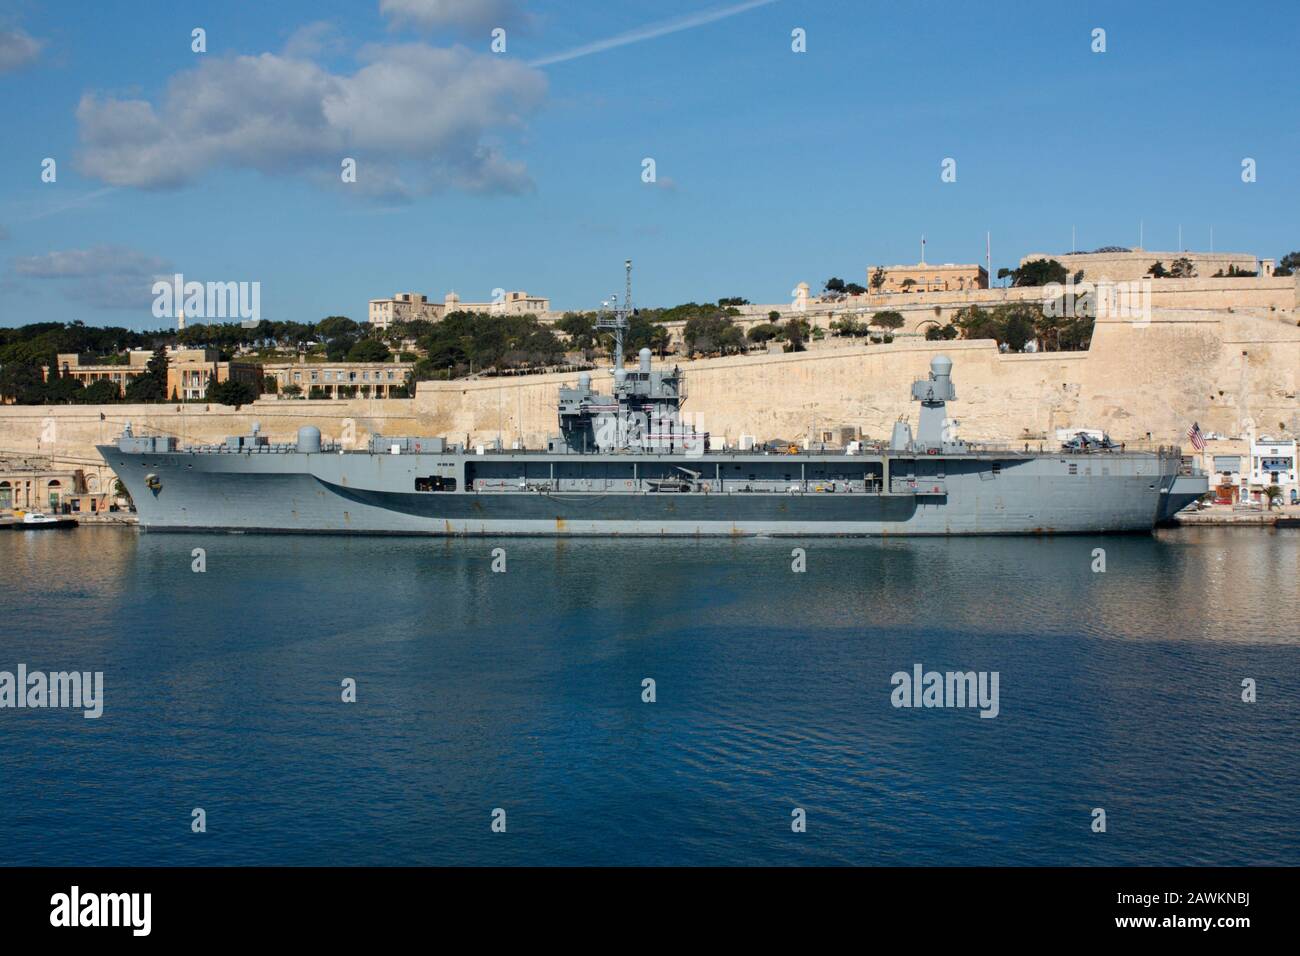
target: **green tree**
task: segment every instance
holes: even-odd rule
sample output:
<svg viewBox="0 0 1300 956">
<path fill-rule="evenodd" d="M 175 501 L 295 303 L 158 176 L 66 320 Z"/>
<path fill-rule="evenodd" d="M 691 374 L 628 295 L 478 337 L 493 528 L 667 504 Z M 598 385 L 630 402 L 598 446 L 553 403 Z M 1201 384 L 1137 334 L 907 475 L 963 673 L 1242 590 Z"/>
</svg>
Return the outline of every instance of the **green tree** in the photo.
<svg viewBox="0 0 1300 956">
<path fill-rule="evenodd" d="M 168 377 L 169 361 L 165 345 L 159 344 L 155 348 L 151 357 L 146 364 L 147 373 L 155 378 L 165 390 Z"/>
<path fill-rule="evenodd" d="M 1012 279 L 1012 285 L 1022 287 L 1033 287 L 1046 285 L 1050 283 L 1063 283 L 1067 280 L 1069 273 L 1065 266 L 1055 259 L 1038 259 L 1022 264 L 1019 268 L 1011 270 L 1007 273 Z"/>
<path fill-rule="evenodd" d="M 1154 278 L 1164 278 L 1169 274 L 1165 268 L 1162 261 L 1157 260 L 1148 270 L 1146 273 Z"/>
<path fill-rule="evenodd" d="M 791 352 L 798 352 L 806 350 L 805 343 L 809 337 L 810 329 L 809 323 L 805 320 L 797 318 L 790 318 L 781 329 L 780 335 L 787 343 L 784 351 Z"/>
<path fill-rule="evenodd" d="M 345 361 L 349 352 L 357 343 L 358 339 L 351 335 L 341 334 L 327 340 L 325 349 L 327 358 L 334 362 Z"/>
<path fill-rule="evenodd" d="M 847 337 L 859 337 L 868 334 L 868 328 L 854 317 L 846 315 L 840 319 L 830 321 L 830 327 L 832 334 Z"/>
<path fill-rule="evenodd" d="M 51 404 L 69 404 L 77 401 L 84 389 L 81 382 L 70 376 L 62 376 L 57 361 L 49 367 L 48 376 L 45 386 L 45 396 L 44 401 Z"/>
<path fill-rule="evenodd" d="M 881 267 L 877 267 L 872 273 L 868 283 L 874 292 L 879 293 L 883 287 L 886 281 L 885 270 Z"/>
<path fill-rule="evenodd" d="M 363 338 L 350 347 L 346 356 L 347 360 L 351 362 L 385 362 L 392 356 L 389 349 L 381 340 L 374 338 Z"/>
<path fill-rule="evenodd" d="M 933 341 L 942 341 L 955 339 L 958 335 L 958 330 L 953 324 L 949 323 L 941 326 L 936 324 L 927 327 L 925 334 L 926 340 Z"/>
<path fill-rule="evenodd" d="M 992 339 L 1000 341 L 1001 329 L 999 324 L 991 312 L 976 305 L 961 308 L 954 316 L 952 322 L 960 332 L 964 339 Z"/>
<path fill-rule="evenodd" d="M 684 328 L 683 335 L 688 354 L 702 353 L 707 354 L 732 354 L 742 350 L 744 342 L 744 337 L 739 327 L 735 325 L 730 315 L 715 313 L 695 316 L 687 320 Z"/>
<path fill-rule="evenodd" d="M 125 386 L 125 401 L 136 403 L 165 401 L 167 397 L 164 383 L 160 383 L 157 378 L 146 371 L 129 379 Z"/>
<path fill-rule="evenodd" d="M 896 311 L 890 310 L 886 310 L 875 313 L 870 322 L 871 326 L 888 331 L 893 331 L 903 327 L 905 320 L 903 315 Z"/>
<path fill-rule="evenodd" d="M 327 341 L 336 337 L 343 336 L 355 337 L 360 331 L 360 325 L 346 316 L 329 316 L 316 324 L 316 331 L 318 335 Z"/>
<path fill-rule="evenodd" d="M 91 405 L 108 404 L 120 401 L 120 393 L 118 383 L 101 379 L 87 384 L 73 400 L 79 403 Z"/>
<path fill-rule="evenodd" d="M 206 393 L 206 400 L 212 403 L 238 407 L 253 402 L 257 397 L 257 393 L 253 386 L 241 381 L 229 380 L 218 382 L 213 378 L 209 383 Z"/>
<path fill-rule="evenodd" d="M 595 316 L 590 313 L 566 312 L 559 321 L 555 323 L 555 328 L 569 336 L 570 343 L 575 350 L 585 351 L 594 347 L 596 338 L 594 329 L 595 321 Z"/>
<path fill-rule="evenodd" d="M 1300 251 L 1293 251 L 1283 256 L 1278 263 L 1274 271 L 1274 275 L 1279 276 L 1291 276 L 1300 270 Z"/>
<path fill-rule="evenodd" d="M 1023 350 L 1025 346 L 1035 335 L 1035 320 L 1040 314 L 1036 308 L 1025 303 L 1012 303 L 998 306 L 994 311 L 995 319 L 1000 326 L 999 341 L 1007 345 L 1008 349 L 1018 352 Z"/>
</svg>

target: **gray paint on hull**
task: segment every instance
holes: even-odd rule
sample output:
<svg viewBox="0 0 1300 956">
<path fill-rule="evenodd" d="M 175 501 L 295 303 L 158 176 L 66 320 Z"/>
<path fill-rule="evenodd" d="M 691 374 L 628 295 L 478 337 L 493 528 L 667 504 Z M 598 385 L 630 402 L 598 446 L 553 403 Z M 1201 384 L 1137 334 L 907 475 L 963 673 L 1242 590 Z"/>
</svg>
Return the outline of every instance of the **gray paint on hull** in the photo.
<svg viewBox="0 0 1300 956">
<path fill-rule="evenodd" d="M 1205 478 L 1176 483 L 1170 460 L 1147 456 L 1105 456 L 1106 474 L 1068 474 L 1067 459 L 1050 456 L 1001 459 L 1001 473 L 993 474 L 990 459 L 975 464 L 952 460 L 943 496 L 845 494 L 683 493 L 548 494 L 535 492 L 413 492 L 413 475 L 427 472 L 436 456 L 408 455 L 123 453 L 114 445 L 98 449 L 132 494 L 145 530 L 216 530 L 303 533 L 360 533 L 436 535 L 541 535 L 716 536 L 739 535 L 839 536 L 1076 533 L 1144 531 L 1204 491 Z M 155 492 L 145 486 L 146 475 L 156 475 L 162 486 Z"/>
</svg>

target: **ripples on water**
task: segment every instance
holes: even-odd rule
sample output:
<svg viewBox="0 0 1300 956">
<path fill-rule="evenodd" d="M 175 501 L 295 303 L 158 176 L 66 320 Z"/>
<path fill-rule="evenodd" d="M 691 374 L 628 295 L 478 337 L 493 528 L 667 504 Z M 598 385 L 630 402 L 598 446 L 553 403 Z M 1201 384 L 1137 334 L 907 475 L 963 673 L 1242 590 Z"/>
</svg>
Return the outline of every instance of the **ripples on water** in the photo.
<svg viewBox="0 0 1300 956">
<path fill-rule="evenodd" d="M 0 668 L 104 670 L 107 706 L 97 722 L 72 711 L 0 710 L 0 839 L 6 864 L 279 864 L 420 863 L 1299 864 L 1297 765 L 1300 532 L 1202 528 L 1131 537 L 733 541 L 469 540 L 163 535 L 84 527 L 68 533 L 0 533 Z M 912 668 L 1000 671 L 1000 716 L 981 720 L 974 710 L 896 710 L 890 704 L 890 675 Z M 359 703 L 340 703 L 341 678 L 358 679 Z M 807 547 L 808 573 L 792 574 L 790 550 Z M 1108 833 L 1090 833 L 1092 807 L 1107 809 Z M 506 548 L 508 573 L 490 573 L 491 548 Z M 488 831 L 493 807 L 507 809 L 508 833 Z M 1240 702 L 1242 677 L 1258 680 L 1258 703 Z M 207 810 L 208 833 L 190 833 L 191 808 Z M 809 832 L 792 834 L 790 810 L 805 807 Z M 190 571 L 193 547 L 207 548 L 207 573 Z M 642 678 L 657 680 L 657 703 L 640 702 Z M 1106 549 L 1107 574 L 1091 573 L 1093 548 Z"/>
</svg>

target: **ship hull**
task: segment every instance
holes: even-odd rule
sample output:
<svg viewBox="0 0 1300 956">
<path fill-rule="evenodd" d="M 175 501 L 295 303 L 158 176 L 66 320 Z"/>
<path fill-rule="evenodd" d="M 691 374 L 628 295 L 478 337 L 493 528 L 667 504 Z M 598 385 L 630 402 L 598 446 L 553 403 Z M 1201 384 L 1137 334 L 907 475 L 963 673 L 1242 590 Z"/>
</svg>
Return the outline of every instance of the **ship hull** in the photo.
<svg viewBox="0 0 1300 956">
<path fill-rule="evenodd" d="M 1111 533 L 1147 531 L 1204 492 L 1204 477 L 1189 482 L 1177 475 L 1177 460 L 1151 455 L 1118 455 L 1073 462 L 1062 456 L 938 459 L 892 463 L 896 473 L 908 468 L 919 487 L 873 494 L 813 490 L 811 483 L 801 483 L 798 491 L 646 491 L 640 483 L 598 480 L 592 490 L 512 490 L 510 485 L 437 493 L 413 491 L 415 477 L 447 464 L 450 456 L 359 454 L 205 454 L 186 451 L 138 454 L 103 445 L 99 450 L 132 494 L 144 530 L 343 534 L 597 536 L 852 536 Z M 718 466 L 715 460 L 684 461 L 701 472 Z M 519 458 L 521 475 L 547 463 Z M 456 457 L 461 475 L 475 456 Z M 823 458 L 821 463 L 843 466 L 844 458 Z M 937 482 L 914 472 L 940 472 Z"/>
</svg>

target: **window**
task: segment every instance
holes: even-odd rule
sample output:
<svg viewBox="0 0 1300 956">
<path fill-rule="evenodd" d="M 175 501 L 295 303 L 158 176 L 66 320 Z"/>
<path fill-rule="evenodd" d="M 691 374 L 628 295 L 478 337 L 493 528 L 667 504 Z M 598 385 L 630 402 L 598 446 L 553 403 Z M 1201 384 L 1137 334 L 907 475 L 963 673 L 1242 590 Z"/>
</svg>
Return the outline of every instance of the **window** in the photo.
<svg viewBox="0 0 1300 956">
<path fill-rule="evenodd" d="M 417 477 L 414 483 L 415 491 L 420 492 L 455 492 L 457 485 L 456 478 L 447 478 L 437 475 L 424 477 Z"/>
</svg>

